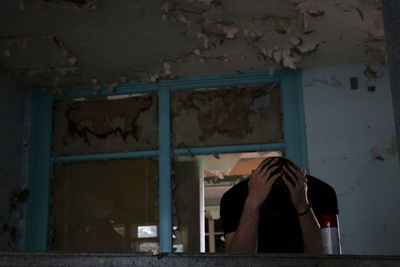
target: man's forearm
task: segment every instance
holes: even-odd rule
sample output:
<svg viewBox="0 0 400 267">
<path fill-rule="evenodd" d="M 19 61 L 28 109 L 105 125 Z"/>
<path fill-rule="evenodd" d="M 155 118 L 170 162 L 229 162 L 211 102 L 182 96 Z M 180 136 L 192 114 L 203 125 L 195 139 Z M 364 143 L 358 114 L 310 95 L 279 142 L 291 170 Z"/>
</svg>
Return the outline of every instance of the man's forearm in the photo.
<svg viewBox="0 0 400 267">
<path fill-rule="evenodd" d="M 227 249 L 228 253 L 229 252 L 253 253 L 257 252 L 258 231 L 259 221 L 259 206 L 252 203 L 247 199 L 244 206 L 239 224 L 237 230 L 236 230 L 230 243 L 228 244 Z"/>
<path fill-rule="evenodd" d="M 306 253 L 323 253 L 322 246 L 322 240 L 320 226 L 318 222 L 312 209 L 312 207 L 307 213 L 301 216 L 299 216 L 299 220 L 302 232 L 303 239 Z"/>
</svg>

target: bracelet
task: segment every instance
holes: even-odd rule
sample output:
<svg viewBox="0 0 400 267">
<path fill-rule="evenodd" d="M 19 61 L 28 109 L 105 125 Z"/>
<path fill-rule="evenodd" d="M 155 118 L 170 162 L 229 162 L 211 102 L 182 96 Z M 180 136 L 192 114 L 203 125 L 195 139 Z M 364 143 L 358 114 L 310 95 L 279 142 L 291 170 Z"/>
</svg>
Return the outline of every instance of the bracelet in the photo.
<svg viewBox="0 0 400 267">
<path fill-rule="evenodd" d="M 297 214 L 299 217 L 305 215 L 307 213 L 308 213 L 312 206 L 311 201 L 308 206 L 304 212 L 298 213 Z"/>
</svg>

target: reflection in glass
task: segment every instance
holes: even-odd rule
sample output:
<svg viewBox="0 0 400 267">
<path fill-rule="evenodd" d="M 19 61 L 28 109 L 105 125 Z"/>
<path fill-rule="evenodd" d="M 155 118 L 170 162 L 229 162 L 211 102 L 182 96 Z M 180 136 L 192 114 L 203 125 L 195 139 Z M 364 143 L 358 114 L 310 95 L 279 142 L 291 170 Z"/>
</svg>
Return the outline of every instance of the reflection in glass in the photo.
<svg viewBox="0 0 400 267">
<path fill-rule="evenodd" d="M 234 185 L 243 180 L 249 178 L 250 173 L 266 158 L 272 156 L 281 156 L 284 154 L 279 151 L 262 151 L 260 152 L 236 153 L 213 155 L 181 156 L 174 159 L 173 166 L 175 175 L 173 176 L 175 186 L 173 192 L 174 215 L 173 226 L 173 244 L 174 252 L 224 252 L 224 238 L 222 226 L 219 213 L 221 196 Z"/>
<path fill-rule="evenodd" d="M 144 243 L 140 243 L 139 248 L 139 252 L 150 252 L 154 254 L 159 252 L 159 243 L 155 242 L 142 242 Z"/>
<path fill-rule="evenodd" d="M 159 213 L 157 204 L 156 185 L 156 178 L 158 174 L 157 159 L 123 159 L 121 160 L 97 161 L 55 164 L 53 169 L 54 177 L 51 181 L 51 193 L 53 201 L 50 209 L 52 220 L 52 239 L 49 246 L 50 250 L 65 251 L 96 252 L 127 252 L 142 251 L 150 246 L 144 243 L 158 243 L 157 232 L 159 220 Z M 152 245 L 153 252 L 156 246 Z M 145 231 L 137 231 L 141 228 Z"/>
<path fill-rule="evenodd" d="M 146 238 L 157 237 L 157 226 L 155 225 L 151 226 L 138 226 L 138 230 L 137 234 L 138 238 Z"/>
</svg>

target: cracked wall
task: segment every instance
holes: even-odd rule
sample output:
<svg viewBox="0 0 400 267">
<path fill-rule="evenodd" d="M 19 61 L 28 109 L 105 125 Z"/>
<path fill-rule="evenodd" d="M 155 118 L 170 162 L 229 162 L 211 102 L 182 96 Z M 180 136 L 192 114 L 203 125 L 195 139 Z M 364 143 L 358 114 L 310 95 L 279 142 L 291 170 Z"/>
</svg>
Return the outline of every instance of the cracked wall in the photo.
<svg viewBox="0 0 400 267">
<path fill-rule="evenodd" d="M 346 65 L 307 69 L 302 70 L 303 94 L 305 111 L 308 157 L 310 174 L 315 176 L 331 184 L 337 192 L 340 212 L 339 216 L 341 231 L 342 246 L 344 254 L 399 254 L 400 240 L 398 236 L 399 222 L 396 218 L 400 218 L 400 197 L 398 193 L 400 186 L 400 169 L 396 147 L 393 109 L 388 72 L 387 66 L 375 63 L 367 64 Z M 351 89 L 351 78 L 358 80 L 358 89 Z M 374 86 L 375 90 L 370 90 L 370 86 Z"/>
<path fill-rule="evenodd" d="M 29 193 L 27 186 L 25 174 L 22 167 L 24 155 L 23 149 L 24 125 L 24 109 L 25 93 L 22 89 L 17 87 L 14 82 L 6 78 L 0 72 L 0 122 L 2 126 L 0 133 L 0 145 L 1 149 L 0 158 L 0 250 L 16 250 L 24 248 L 24 240 L 26 203 Z"/>
<path fill-rule="evenodd" d="M 157 121 L 158 103 L 156 95 L 152 94 L 150 95 L 140 95 L 117 99 L 112 100 L 96 99 L 85 101 L 70 100 L 57 102 L 55 105 L 53 131 L 53 154 L 58 155 L 97 153 L 129 151 L 138 150 L 149 150 L 158 148 L 158 128 Z"/>
<path fill-rule="evenodd" d="M 248 144 L 278 142 L 283 140 L 281 98 L 279 84 L 269 84 L 258 86 L 249 86 L 240 88 L 210 89 L 204 89 L 192 91 L 176 91 L 171 94 L 171 125 L 174 138 L 173 143 L 174 147 L 208 146 L 219 145 Z"/>
</svg>

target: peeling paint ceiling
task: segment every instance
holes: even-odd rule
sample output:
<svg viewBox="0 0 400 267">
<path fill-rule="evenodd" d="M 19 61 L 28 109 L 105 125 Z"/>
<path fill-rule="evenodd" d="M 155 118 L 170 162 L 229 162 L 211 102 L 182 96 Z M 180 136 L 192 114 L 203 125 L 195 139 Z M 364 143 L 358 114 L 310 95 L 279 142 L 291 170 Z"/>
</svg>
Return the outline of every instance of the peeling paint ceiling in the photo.
<svg viewBox="0 0 400 267">
<path fill-rule="evenodd" d="M 381 4 L 379 0 L 172 0 L 117 0 L 87 0 L 85 5 L 75 4 L 60 0 L 2 0 L 0 4 L 0 68 L 24 87 L 58 88 L 86 84 L 99 88 L 100 83 L 111 83 L 111 91 L 118 83 L 128 80 L 149 80 L 155 82 L 160 78 L 170 78 L 191 75 L 229 73 L 240 71 L 267 70 L 273 71 L 282 68 L 289 69 L 337 64 L 346 64 L 385 60 L 385 48 Z"/>
</svg>

